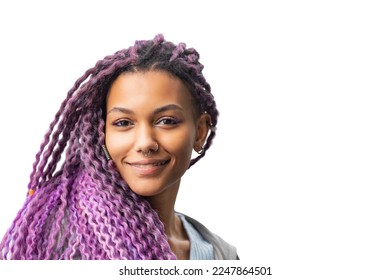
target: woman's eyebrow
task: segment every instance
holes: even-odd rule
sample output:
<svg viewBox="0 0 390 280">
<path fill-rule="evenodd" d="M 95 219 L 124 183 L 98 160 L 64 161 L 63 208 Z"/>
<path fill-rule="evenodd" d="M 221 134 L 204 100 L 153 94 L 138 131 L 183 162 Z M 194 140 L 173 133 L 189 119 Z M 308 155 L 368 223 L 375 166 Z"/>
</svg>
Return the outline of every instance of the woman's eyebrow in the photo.
<svg viewBox="0 0 390 280">
<path fill-rule="evenodd" d="M 153 112 L 154 115 L 170 110 L 177 110 L 184 111 L 184 109 L 178 105 L 174 104 L 169 104 L 155 109 Z M 107 115 L 111 113 L 119 112 L 120 113 L 130 114 L 134 114 L 134 111 L 131 110 L 126 108 L 120 107 L 114 107 L 109 111 L 108 111 Z"/>
<path fill-rule="evenodd" d="M 171 110 L 175 110 L 184 111 L 184 109 L 178 105 L 174 104 L 169 104 L 158 108 L 153 111 L 153 114 L 157 114 L 161 113 L 165 111 Z"/>
<path fill-rule="evenodd" d="M 118 112 L 128 114 L 133 114 L 134 112 L 132 110 L 121 107 L 115 107 L 113 108 L 109 111 L 108 111 L 107 115 L 111 113 Z"/>
</svg>

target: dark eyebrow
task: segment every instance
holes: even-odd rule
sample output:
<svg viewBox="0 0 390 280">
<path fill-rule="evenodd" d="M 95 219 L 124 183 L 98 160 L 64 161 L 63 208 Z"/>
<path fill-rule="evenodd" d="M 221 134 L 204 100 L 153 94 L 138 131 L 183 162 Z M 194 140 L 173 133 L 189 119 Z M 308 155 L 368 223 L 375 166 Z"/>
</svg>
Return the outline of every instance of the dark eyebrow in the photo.
<svg viewBox="0 0 390 280">
<path fill-rule="evenodd" d="M 113 108 L 109 111 L 108 111 L 107 115 L 114 112 L 118 112 L 128 114 L 133 114 L 133 111 L 125 108 L 119 107 L 115 107 Z"/>
<path fill-rule="evenodd" d="M 185 110 L 181 107 L 175 104 L 170 104 L 163 106 L 156 109 L 153 112 L 154 115 L 157 114 L 170 110 L 178 110 L 183 111 Z M 134 114 L 134 112 L 132 110 L 121 107 L 113 107 L 107 114 L 107 115 L 114 112 L 118 112 L 128 114 Z"/>
<path fill-rule="evenodd" d="M 154 110 L 153 114 L 157 114 L 161 113 L 165 111 L 172 110 L 178 110 L 183 111 L 185 110 L 181 107 L 175 104 L 169 104 L 164 106 L 163 106 Z"/>
</svg>

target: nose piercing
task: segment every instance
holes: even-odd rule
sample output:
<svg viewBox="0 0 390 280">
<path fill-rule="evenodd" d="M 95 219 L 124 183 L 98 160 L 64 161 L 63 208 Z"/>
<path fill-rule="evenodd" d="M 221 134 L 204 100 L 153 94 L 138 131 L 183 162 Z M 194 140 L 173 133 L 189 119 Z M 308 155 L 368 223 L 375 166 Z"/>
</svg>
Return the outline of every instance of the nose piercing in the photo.
<svg viewBox="0 0 390 280">
<path fill-rule="evenodd" d="M 146 157 L 150 157 L 151 155 L 151 151 L 156 152 L 158 151 L 159 147 L 158 143 L 155 143 L 155 146 L 152 148 L 147 150 L 149 151 L 146 152 L 142 151 L 142 154 Z"/>
</svg>

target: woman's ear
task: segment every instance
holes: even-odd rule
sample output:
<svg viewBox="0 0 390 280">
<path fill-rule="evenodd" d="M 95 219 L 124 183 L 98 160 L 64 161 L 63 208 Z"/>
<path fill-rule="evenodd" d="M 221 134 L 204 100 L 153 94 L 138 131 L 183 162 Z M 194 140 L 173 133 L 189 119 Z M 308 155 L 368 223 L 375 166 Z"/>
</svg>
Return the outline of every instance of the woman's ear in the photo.
<svg viewBox="0 0 390 280">
<path fill-rule="evenodd" d="M 197 132 L 195 141 L 194 146 L 194 150 L 199 153 L 201 151 L 202 151 L 203 146 L 207 139 L 208 134 L 210 129 L 211 119 L 210 115 L 207 113 L 203 113 L 200 117 L 197 123 Z"/>
</svg>

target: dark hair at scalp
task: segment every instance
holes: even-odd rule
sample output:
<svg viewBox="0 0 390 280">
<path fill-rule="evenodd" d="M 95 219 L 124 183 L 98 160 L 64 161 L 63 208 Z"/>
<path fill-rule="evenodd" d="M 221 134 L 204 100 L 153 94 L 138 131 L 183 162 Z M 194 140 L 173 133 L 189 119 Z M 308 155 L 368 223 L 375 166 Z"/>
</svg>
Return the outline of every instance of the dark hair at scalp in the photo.
<svg viewBox="0 0 390 280">
<path fill-rule="evenodd" d="M 30 176 L 29 193 L 25 202 L 0 244 L 0 259 L 176 259 L 169 246 L 162 223 L 156 213 L 145 199 L 133 193 L 117 172 L 112 161 L 107 161 L 102 148 L 105 139 L 104 128 L 105 101 L 108 90 L 113 81 L 123 72 L 157 70 L 166 71 L 176 76 L 186 84 L 194 98 L 198 114 L 205 112 L 211 115 L 212 127 L 217 124 L 218 111 L 209 86 L 202 73 L 203 66 L 199 61 L 199 55 L 195 49 L 186 47 L 184 43 L 174 44 L 165 40 L 162 35 L 157 35 L 153 40 L 137 41 L 133 46 L 106 57 L 78 79 L 70 90 L 51 124 L 38 153 Z M 212 129 L 201 154 L 190 162 L 190 167 L 206 154 L 205 153 L 212 143 L 216 131 Z M 57 168 L 63 154 L 65 159 L 61 167 Z"/>
</svg>

